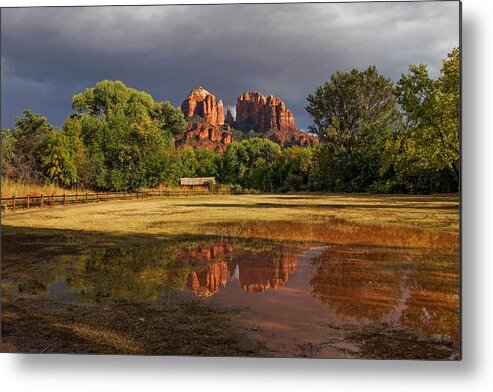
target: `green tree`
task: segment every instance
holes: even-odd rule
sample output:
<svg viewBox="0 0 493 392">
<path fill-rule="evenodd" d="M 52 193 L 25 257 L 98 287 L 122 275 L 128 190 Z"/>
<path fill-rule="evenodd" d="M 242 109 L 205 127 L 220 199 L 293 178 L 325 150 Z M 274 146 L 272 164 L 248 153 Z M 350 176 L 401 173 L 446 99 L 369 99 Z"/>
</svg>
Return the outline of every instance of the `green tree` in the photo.
<svg viewBox="0 0 493 392">
<path fill-rule="evenodd" d="M 15 168 L 14 164 L 15 152 L 15 139 L 12 130 L 6 128 L 1 130 L 1 169 L 2 175 L 12 179 L 15 175 Z"/>
<path fill-rule="evenodd" d="M 311 183 L 313 188 L 334 191 L 360 191 L 369 189 L 372 183 L 379 179 L 385 144 L 399 128 L 401 121 L 401 116 L 396 103 L 393 85 L 390 80 L 379 74 L 375 67 L 372 66 L 363 71 L 337 72 L 332 75 L 330 82 L 326 82 L 307 98 L 308 103 L 306 110 L 311 116 L 315 125 L 309 129 L 320 137 L 321 146 L 314 151 L 314 170 Z"/>
<path fill-rule="evenodd" d="M 169 101 L 164 102 L 157 102 L 154 106 L 151 112 L 151 117 L 157 120 L 161 129 L 165 132 L 169 132 L 169 134 L 174 135 L 184 133 L 186 129 L 187 124 L 184 116 L 181 110 L 172 106 Z"/>
<path fill-rule="evenodd" d="M 197 148 L 195 151 L 195 158 L 197 162 L 197 168 L 194 174 L 198 177 L 217 177 L 220 169 L 221 161 L 221 156 L 219 153 L 202 148 Z"/>
<path fill-rule="evenodd" d="M 150 94 L 127 87 L 122 81 L 116 81 L 104 80 L 97 83 L 95 88 L 87 88 L 84 92 L 74 95 L 72 99 L 72 105 L 73 109 L 80 113 L 86 113 L 90 115 L 106 118 L 116 115 L 122 115 L 126 117 L 138 118 L 140 116 L 145 116 L 155 107 L 155 102 Z"/>
<path fill-rule="evenodd" d="M 250 188 L 254 188 L 269 191 L 273 190 L 275 181 L 274 170 L 281 153 L 281 150 L 279 145 L 267 139 L 253 138 L 230 144 L 223 156 L 221 183 L 238 184 Z"/>
<path fill-rule="evenodd" d="M 102 189 L 107 188 L 107 175 L 108 171 L 106 166 L 107 162 L 105 153 L 107 144 L 105 138 L 108 133 L 108 122 L 86 114 L 81 115 L 75 115 L 71 117 L 73 121 L 67 119 L 64 128 L 68 134 L 77 134 L 80 126 L 80 137 L 84 150 L 84 159 L 82 167 L 78 167 L 79 182 L 81 186 L 94 189 L 97 188 Z"/>
<path fill-rule="evenodd" d="M 277 190 L 284 191 L 295 191 L 306 190 L 308 189 L 310 174 L 312 170 L 312 164 L 314 148 L 310 147 L 304 147 L 294 146 L 283 150 L 277 164 L 275 177 L 276 177 L 275 186 Z"/>
<path fill-rule="evenodd" d="M 69 185 L 73 184 L 77 177 L 77 171 L 71 147 L 70 139 L 65 135 L 52 130 L 47 135 L 40 150 L 40 165 L 49 180 L 58 184 Z"/>
<path fill-rule="evenodd" d="M 186 148 L 180 151 L 180 177 L 195 177 L 199 166 L 196 157 L 195 152 L 196 151 L 190 148 Z"/>
<path fill-rule="evenodd" d="M 332 75 L 330 82 L 326 82 L 317 88 L 314 94 L 310 94 L 307 99 L 308 103 L 306 109 L 313 119 L 315 126 L 309 129 L 318 135 L 321 142 L 331 144 L 336 147 L 343 146 L 351 149 L 364 135 L 367 129 L 375 125 L 381 125 L 393 126 L 398 125 L 400 118 L 394 95 L 394 88 L 390 80 L 380 75 L 374 66 L 370 66 L 364 71 L 353 70 L 349 72 L 337 72 Z"/>
<path fill-rule="evenodd" d="M 56 129 L 48 123 L 46 118 L 33 113 L 27 109 L 23 111 L 24 117 L 22 118 L 16 117 L 14 123 L 14 129 L 7 130 L 3 130 L 2 140 L 7 142 L 8 151 L 6 150 L 10 166 L 9 175 L 14 180 L 29 183 L 41 183 L 44 178 L 44 173 L 41 166 L 42 154 L 42 148 L 46 138 L 50 134 Z"/>
<path fill-rule="evenodd" d="M 441 71 L 441 76 L 436 80 L 430 79 L 426 65 L 411 65 L 407 74 L 403 75 L 397 84 L 396 96 L 404 112 L 405 126 L 399 134 L 395 142 L 387 145 L 387 159 L 382 171 L 392 170 L 397 173 L 401 183 L 408 181 L 408 187 L 414 191 L 431 191 L 426 185 L 423 189 L 420 185 L 428 182 L 417 178 L 427 176 L 435 181 L 442 177 L 441 183 L 453 181 L 453 188 L 457 189 L 459 181 L 459 156 L 460 88 L 459 49 L 455 47 L 444 62 Z"/>
<path fill-rule="evenodd" d="M 91 185 L 85 182 L 84 172 L 87 164 L 87 151 L 82 138 L 82 124 L 78 116 L 72 116 L 67 118 L 60 132 L 60 134 L 67 138 L 68 142 L 68 146 L 67 146 L 72 161 L 75 166 L 76 177 L 73 179 L 78 181 L 79 186 L 88 187 Z"/>
<path fill-rule="evenodd" d="M 72 134 L 79 132 L 87 155 L 81 170 L 83 181 L 94 187 L 114 189 L 124 189 L 156 186 L 172 176 L 171 154 L 174 148 L 173 133 L 182 132 L 185 125 L 182 113 L 168 103 L 155 102 L 150 94 L 127 87 L 122 82 L 105 80 L 97 83 L 96 87 L 87 89 L 73 97 L 73 107 L 79 114 L 66 122 L 66 128 L 72 130 Z M 73 120 L 79 124 L 72 124 Z"/>
</svg>

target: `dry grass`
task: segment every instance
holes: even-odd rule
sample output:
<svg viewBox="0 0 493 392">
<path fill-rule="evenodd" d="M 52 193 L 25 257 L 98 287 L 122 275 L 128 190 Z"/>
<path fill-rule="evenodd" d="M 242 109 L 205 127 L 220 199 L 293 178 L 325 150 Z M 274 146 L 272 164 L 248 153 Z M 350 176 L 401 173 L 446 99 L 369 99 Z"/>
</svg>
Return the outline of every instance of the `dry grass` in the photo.
<svg viewBox="0 0 493 392">
<path fill-rule="evenodd" d="M 153 304 L 122 301 L 117 302 L 64 304 L 48 301 L 44 303 L 26 296 L 10 301 L 3 296 L 2 301 L 2 338 L 0 350 L 4 352 L 57 353 L 89 353 L 112 354 L 239 356 L 256 355 L 258 348 L 256 344 L 244 338 L 241 332 L 231 326 L 232 316 L 195 301 L 177 302 L 160 301 Z"/>
<path fill-rule="evenodd" d="M 250 244 L 263 241 L 306 241 L 336 244 L 367 244 L 394 247 L 428 248 L 432 254 L 443 252 L 458 253 L 459 202 L 458 195 L 421 196 L 342 195 L 298 194 L 294 195 L 249 195 L 205 196 L 132 200 L 4 213 L 2 219 L 2 351 L 41 352 L 118 353 L 188 355 L 271 355 L 255 345 L 250 332 L 246 332 L 234 312 L 223 312 L 203 302 L 191 301 L 150 301 L 130 299 L 123 295 L 112 298 L 101 297 L 101 302 L 84 301 L 69 303 L 36 295 L 37 291 L 47 290 L 35 278 L 44 277 L 43 281 L 56 281 L 63 271 L 80 268 L 86 254 L 93 249 L 135 248 L 135 260 L 145 259 L 152 264 L 153 255 L 140 250 L 163 245 L 163 251 L 158 253 L 161 258 L 172 244 L 189 247 L 216 236 L 231 237 L 232 241 L 246 241 Z M 349 356 L 389 358 L 393 355 L 447 358 L 457 351 L 455 344 L 444 340 L 431 341 L 392 327 L 387 332 L 385 327 L 359 331 L 351 329 L 341 331 L 341 339 L 356 343 L 362 351 Z M 360 266 L 370 267 L 367 255 L 352 255 L 320 264 L 328 271 L 317 284 L 324 285 L 340 273 L 343 293 L 358 297 L 358 304 L 369 302 L 361 275 L 367 271 Z M 426 292 L 444 292 L 444 283 L 456 287 L 455 264 L 444 269 L 441 261 L 425 257 Z M 130 287 L 141 287 L 148 283 L 150 288 L 144 294 L 166 279 L 166 267 L 151 269 L 128 269 L 135 279 L 126 281 L 124 271 L 115 267 L 103 280 L 115 275 Z M 383 254 L 374 256 L 393 265 L 389 273 L 375 274 L 371 284 L 386 284 L 396 288 L 400 283 L 398 269 L 402 264 L 394 257 Z M 429 295 L 425 293 L 417 297 L 420 301 Z M 455 325 L 444 318 L 444 325 Z M 307 346 L 307 355 L 311 355 L 311 348 Z M 356 263 L 363 258 L 365 263 Z"/>
<path fill-rule="evenodd" d="M 3 224 L 10 226 L 55 229 L 64 229 L 122 234 L 176 235 L 215 234 L 217 225 L 230 225 L 245 222 L 258 222 L 273 227 L 280 222 L 292 222 L 299 225 L 317 223 L 332 225 L 337 219 L 362 224 L 387 226 L 387 232 L 398 226 L 413 227 L 407 234 L 417 232 L 421 229 L 453 233 L 458 241 L 459 208 L 457 195 L 443 196 L 389 196 L 367 195 L 285 195 L 197 196 L 191 197 L 150 199 L 93 204 L 81 206 L 47 208 L 21 212 L 3 214 Z"/>
<path fill-rule="evenodd" d="M 2 178 L 1 185 L 1 198 L 8 198 L 13 196 L 24 197 L 28 195 L 33 196 L 57 194 L 62 194 L 70 192 L 70 191 L 55 184 L 30 184 L 18 182 L 13 181 L 7 178 Z M 86 192 L 86 190 L 79 189 L 79 193 Z"/>
<path fill-rule="evenodd" d="M 356 244 L 434 249 L 450 249 L 457 250 L 459 245 L 457 235 L 453 233 L 399 225 L 372 223 L 363 223 L 337 218 L 327 217 L 323 220 L 308 222 L 298 221 L 273 221 L 269 222 L 249 221 L 240 223 L 230 222 L 211 225 L 206 225 L 206 232 L 213 232 L 218 235 L 230 237 L 268 239 L 288 241 L 297 241 L 301 240 L 331 244 L 341 244 L 352 245 Z"/>
<path fill-rule="evenodd" d="M 35 297 L 36 286 L 19 286 L 19 276 L 34 277 L 51 273 L 50 282 L 57 279 L 57 268 L 47 268 L 56 260 L 60 262 L 60 268 L 69 270 L 89 249 L 129 247 L 145 248 L 153 244 L 169 245 L 175 242 L 213 238 L 218 235 L 244 239 L 253 243 L 253 239 L 303 241 L 348 244 L 377 244 L 389 246 L 418 247 L 456 252 L 459 244 L 458 230 L 459 216 L 457 195 L 423 196 L 335 195 L 300 194 L 296 195 L 272 195 L 208 196 L 131 200 L 3 213 L 2 219 L 2 351 L 52 352 L 81 352 L 186 355 L 255 355 L 259 353 L 252 342 L 248 342 L 234 321 L 234 315 L 219 311 L 200 302 L 138 302 L 122 299 L 115 301 L 101 299 L 101 303 L 62 303 Z M 385 335 L 362 347 L 369 352 L 381 341 L 387 343 Z M 415 338 L 402 334 L 403 343 L 391 349 L 399 351 Z M 369 338 L 357 335 L 353 340 L 367 342 Z M 144 270 L 141 281 L 149 281 L 149 274 Z M 450 351 L 444 349 L 442 357 L 446 357 Z"/>
</svg>

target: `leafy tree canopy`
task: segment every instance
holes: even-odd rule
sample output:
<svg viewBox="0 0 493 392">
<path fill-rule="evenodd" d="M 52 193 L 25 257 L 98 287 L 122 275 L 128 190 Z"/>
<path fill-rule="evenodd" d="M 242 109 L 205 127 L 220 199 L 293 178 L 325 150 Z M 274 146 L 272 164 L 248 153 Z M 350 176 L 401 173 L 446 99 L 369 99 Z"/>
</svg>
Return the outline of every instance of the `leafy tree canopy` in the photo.
<svg viewBox="0 0 493 392">
<path fill-rule="evenodd" d="M 47 136 L 55 132 L 55 128 L 48 123 L 47 119 L 26 109 L 23 111 L 24 117 L 20 118 L 16 116 L 13 129 L 2 130 L 2 153 L 6 152 L 5 160 L 2 156 L 3 171 L 9 173 L 11 178 L 18 181 L 29 183 L 38 183 L 43 182 L 44 176 L 43 170 L 41 166 L 42 153 Z M 4 141 L 7 146 L 3 146 Z"/>
<path fill-rule="evenodd" d="M 401 146 L 400 152 L 407 154 L 411 160 L 425 169 L 441 170 L 447 168 L 452 170 L 458 181 L 459 171 L 459 154 L 460 88 L 459 51 L 456 47 L 443 62 L 441 70 L 441 75 L 436 81 L 429 77 L 426 65 L 411 65 L 407 74 L 403 74 L 397 85 L 397 98 L 405 114 L 406 126 L 398 142 Z"/>
<path fill-rule="evenodd" d="M 380 75 L 373 65 L 363 71 L 353 70 L 349 72 L 337 72 L 332 75 L 331 80 L 318 87 L 314 94 L 310 94 L 307 99 L 308 103 L 306 110 L 311 116 L 315 125 L 309 129 L 319 136 L 321 142 L 331 144 L 335 147 L 344 146 L 350 149 L 362 139 L 367 129 L 376 126 L 394 127 L 398 125 L 400 117 L 394 94 L 394 88 L 390 80 Z"/>
</svg>

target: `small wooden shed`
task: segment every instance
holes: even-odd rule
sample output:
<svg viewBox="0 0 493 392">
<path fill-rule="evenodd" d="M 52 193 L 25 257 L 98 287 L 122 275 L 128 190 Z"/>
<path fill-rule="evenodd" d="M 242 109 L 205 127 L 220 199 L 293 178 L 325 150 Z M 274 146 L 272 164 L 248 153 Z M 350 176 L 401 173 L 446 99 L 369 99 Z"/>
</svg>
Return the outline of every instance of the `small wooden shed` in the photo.
<svg viewBox="0 0 493 392">
<path fill-rule="evenodd" d="M 215 177 L 200 177 L 196 178 L 180 178 L 180 184 L 182 188 L 184 188 L 194 190 L 204 190 L 208 189 L 210 183 L 211 184 L 216 184 Z"/>
</svg>

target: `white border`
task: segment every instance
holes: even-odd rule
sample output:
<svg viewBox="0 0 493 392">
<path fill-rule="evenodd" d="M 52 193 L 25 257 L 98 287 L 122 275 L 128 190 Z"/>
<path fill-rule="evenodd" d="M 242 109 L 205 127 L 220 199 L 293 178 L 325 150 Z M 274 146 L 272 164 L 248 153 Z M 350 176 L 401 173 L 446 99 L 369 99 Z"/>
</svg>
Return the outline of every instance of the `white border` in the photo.
<svg viewBox="0 0 493 392">
<path fill-rule="evenodd" d="M 493 260 L 489 246 L 492 238 L 493 172 L 491 163 L 493 130 L 491 116 L 493 103 L 491 98 L 493 66 L 492 56 L 493 26 L 491 1 L 463 0 L 463 137 L 462 141 L 463 211 L 463 362 L 327 360 L 155 357 L 56 355 L 18 355 L 0 354 L 0 384 L 3 391 L 105 391 L 211 390 L 216 391 L 316 391 L 329 390 L 358 391 L 425 391 L 429 390 L 464 391 L 487 391 L 493 384 L 491 358 L 492 353 L 493 312 L 492 298 Z M 173 3 L 169 1 L 44 1 L 0 0 L 0 6 L 65 5 L 160 4 Z M 175 3 L 196 4 L 200 1 L 179 0 Z M 228 3 L 232 1 L 216 0 L 212 3 Z"/>
</svg>

